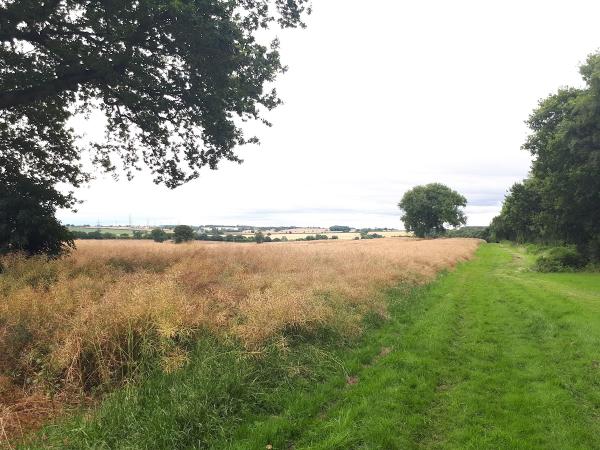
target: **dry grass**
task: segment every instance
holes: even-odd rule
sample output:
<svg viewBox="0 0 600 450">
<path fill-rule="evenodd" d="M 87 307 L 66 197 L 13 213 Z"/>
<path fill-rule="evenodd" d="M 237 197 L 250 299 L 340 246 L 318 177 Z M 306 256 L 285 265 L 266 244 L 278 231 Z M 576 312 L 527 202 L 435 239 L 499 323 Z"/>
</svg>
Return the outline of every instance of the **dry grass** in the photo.
<svg viewBox="0 0 600 450">
<path fill-rule="evenodd" d="M 285 339 L 287 333 L 308 333 L 328 329 L 343 336 L 354 336 L 360 333 L 362 320 L 366 314 L 386 315 L 386 305 L 380 293 L 382 288 L 400 282 L 422 282 L 430 279 L 438 272 L 472 256 L 480 241 L 464 239 L 425 241 L 387 238 L 367 241 L 307 242 L 271 244 L 195 243 L 180 245 L 142 241 L 81 241 L 72 256 L 56 261 L 12 256 L 2 260 L 4 271 L 0 278 L 0 435 L 18 432 L 23 403 L 39 402 L 39 416 L 50 415 L 56 410 L 50 393 L 66 398 L 87 397 L 95 388 L 110 386 L 135 376 L 144 360 L 161 360 L 165 371 L 175 370 L 186 362 L 186 345 L 203 331 L 238 340 L 249 350 L 257 350 L 271 338 Z"/>
</svg>

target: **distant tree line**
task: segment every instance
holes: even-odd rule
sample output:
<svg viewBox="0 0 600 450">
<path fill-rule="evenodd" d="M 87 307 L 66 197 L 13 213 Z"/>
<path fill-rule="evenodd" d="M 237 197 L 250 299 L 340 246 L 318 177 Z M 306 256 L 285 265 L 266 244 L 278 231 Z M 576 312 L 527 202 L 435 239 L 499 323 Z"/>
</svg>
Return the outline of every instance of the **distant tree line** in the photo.
<svg viewBox="0 0 600 450">
<path fill-rule="evenodd" d="M 490 231 L 488 226 L 465 226 L 456 229 L 448 230 L 446 234 L 447 237 L 460 238 L 476 238 L 480 239 L 489 240 L 489 235 Z"/>
<path fill-rule="evenodd" d="M 582 88 L 563 88 L 542 101 L 527 122 L 532 132 L 522 147 L 534 157 L 528 179 L 512 186 L 505 198 L 500 215 L 493 219 L 489 230 L 491 240 L 509 240 L 521 243 L 535 243 L 571 246 L 587 261 L 600 261 L 600 52 L 589 56 L 585 64 L 580 67 L 580 73 L 586 85 Z"/>
<path fill-rule="evenodd" d="M 103 232 L 99 229 L 89 232 L 77 230 L 73 230 L 68 232 L 73 239 L 84 240 L 94 240 L 127 239 L 152 239 L 151 235 L 142 231 L 136 230 L 131 233 L 121 233 Z"/>
<path fill-rule="evenodd" d="M 346 233 L 351 231 L 351 229 L 349 226 L 345 226 L 335 225 L 329 228 L 330 231 L 335 232 L 342 232 Z"/>
<path fill-rule="evenodd" d="M 302 238 L 290 239 L 285 236 L 273 238 L 270 233 L 264 234 L 261 230 L 249 235 L 233 234 L 229 233 L 225 234 L 215 229 L 208 233 L 205 232 L 197 233 L 192 226 L 184 225 L 179 225 L 174 227 L 172 232 L 168 233 L 161 228 L 156 228 L 148 232 L 136 230 L 131 233 L 121 233 L 103 232 L 99 229 L 90 232 L 82 231 L 70 231 L 72 239 L 91 240 L 142 239 L 153 240 L 156 242 L 164 242 L 168 240 L 172 240 L 176 243 L 181 243 L 196 240 L 202 241 L 223 242 L 246 242 L 251 243 L 286 242 L 290 240 L 301 241 L 328 240 L 336 240 L 340 238 L 336 235 L 330 236 L 323 234 L 308 235 Z M 383 238 L 384 236 L 380 234 L 362 231 L 357 239 L 366 239 Z"/>
</svg>

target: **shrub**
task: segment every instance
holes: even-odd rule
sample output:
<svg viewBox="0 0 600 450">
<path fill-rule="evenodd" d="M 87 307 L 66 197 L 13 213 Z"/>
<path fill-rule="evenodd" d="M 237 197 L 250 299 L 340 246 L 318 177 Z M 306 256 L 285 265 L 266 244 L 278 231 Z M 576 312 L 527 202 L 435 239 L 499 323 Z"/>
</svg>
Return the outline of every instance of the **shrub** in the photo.
<svg viewBox="0 0 600 450">
<path fill-rule="evenodd" d="M 460 228 L 447 231 L 446 236 L 454 238 L 454 237 L 463 238 L 476 238 L 480 239 L 489 240 L 490 238 L 490 232 L 489 227 L 483 226 L 465 226 Z"/>
<path fill-rule="evenodd" d="M 360 239 L 375 239 L 384 238 L 384 236 L 380 234 L 376 233 L 369 234 L 368 232 L 361 232 Z"/>
<path fill-rule="evenodd" d="M 335 232 L 350 232 L 351 228 L 347 226 L 334 225 L 329 228 L 330 231 Z"/>
<path fill-rule="evenodd" d="M 265 238 L 264 234 L 260 231 L 259 231 L 255 233 L 254 238 L 257 244 L 261 244 L 261 243 L 265 242 Z"/>
<path fill-rule="evenodd" d="M 151 238 L 156 242 L 160 243 L 168 239 L 167 233 L 162 229 L 160 228 L 154 228 L 150 233 Z"/>
<path fill-rule="evenodd" d="M 586 263 L 585 258 L 573 247 L 568 247 L 554 247 L 537 258 L 535 265 L 535 270 L 542 272 L 562 272 L 571 271 L 582 268 Z"/>
<path fill-rule="evenodd" d="M 189 226 L 185 225 L 179 225 L 174 228 L 173 233 L 175 243 L 180 243 L 193 240 L 195 236 L 193 229 Z"/>
</svg>

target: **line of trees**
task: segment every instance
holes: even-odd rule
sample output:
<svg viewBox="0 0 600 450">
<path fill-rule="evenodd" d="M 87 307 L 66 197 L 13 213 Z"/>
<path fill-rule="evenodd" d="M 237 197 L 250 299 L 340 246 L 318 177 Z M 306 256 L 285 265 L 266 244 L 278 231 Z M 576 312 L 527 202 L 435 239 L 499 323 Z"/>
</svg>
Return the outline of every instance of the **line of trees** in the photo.
<svg viewBox="0 0 600 450">
<path fill-rule="evenodd" d="M 494 240 L 510 240 L 522 243 L 527 242 L 560 245 L 572 245 L 589 261 L 600 261 L 600 52 L 589 56 L 587 60 L 579 69 L 585 84 L 583 88 L 564 88 L 540 102 L 539 107 L 532 113 L 527 122 L 532 132 L 522 147 L 534 157 L 528 179 L 512 186 L 505 198 L 500 215 L 494 218 L 490 227 L 490 237 Z"/>
</svg>

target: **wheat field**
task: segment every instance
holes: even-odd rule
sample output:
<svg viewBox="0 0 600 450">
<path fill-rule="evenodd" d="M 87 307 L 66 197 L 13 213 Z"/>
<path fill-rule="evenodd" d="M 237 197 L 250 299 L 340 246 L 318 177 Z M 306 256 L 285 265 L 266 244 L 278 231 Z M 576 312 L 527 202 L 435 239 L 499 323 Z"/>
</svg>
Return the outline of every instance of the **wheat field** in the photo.
<svg viewBox="0 0 600 450">
<path fill-rule="evenodd" d="M 472 239 L 426 240 L 387 238 L 361 241 L 328 241 L 249 244 L 195 242 L 187 244 L 156 243 L 148 241 L 80 241 L 71 256 L 56 260 L 10 256 L 1 259 L 0 294 L 0 436 L 17 432 L 59 413 L 62 406 L 94 396 L 95 392 L 134 378 L 144 358 L 159 360 L 165 372 L 176 370 L 186 363 L 188 343 L 203 332 L 238 341 L 249 352 L 260 352 L 260 347 L 275 339 L 284 347 L 288 333 L 309 333 L 325 329 L 348 338 L 360 335 L 362 322 L 367 313 L 386 317 L 386 304 L 381 289 L 400 283 L 411 284 L 430 281 L 436 273 L 472 256 L 480 241 Z"/>
</svg>

